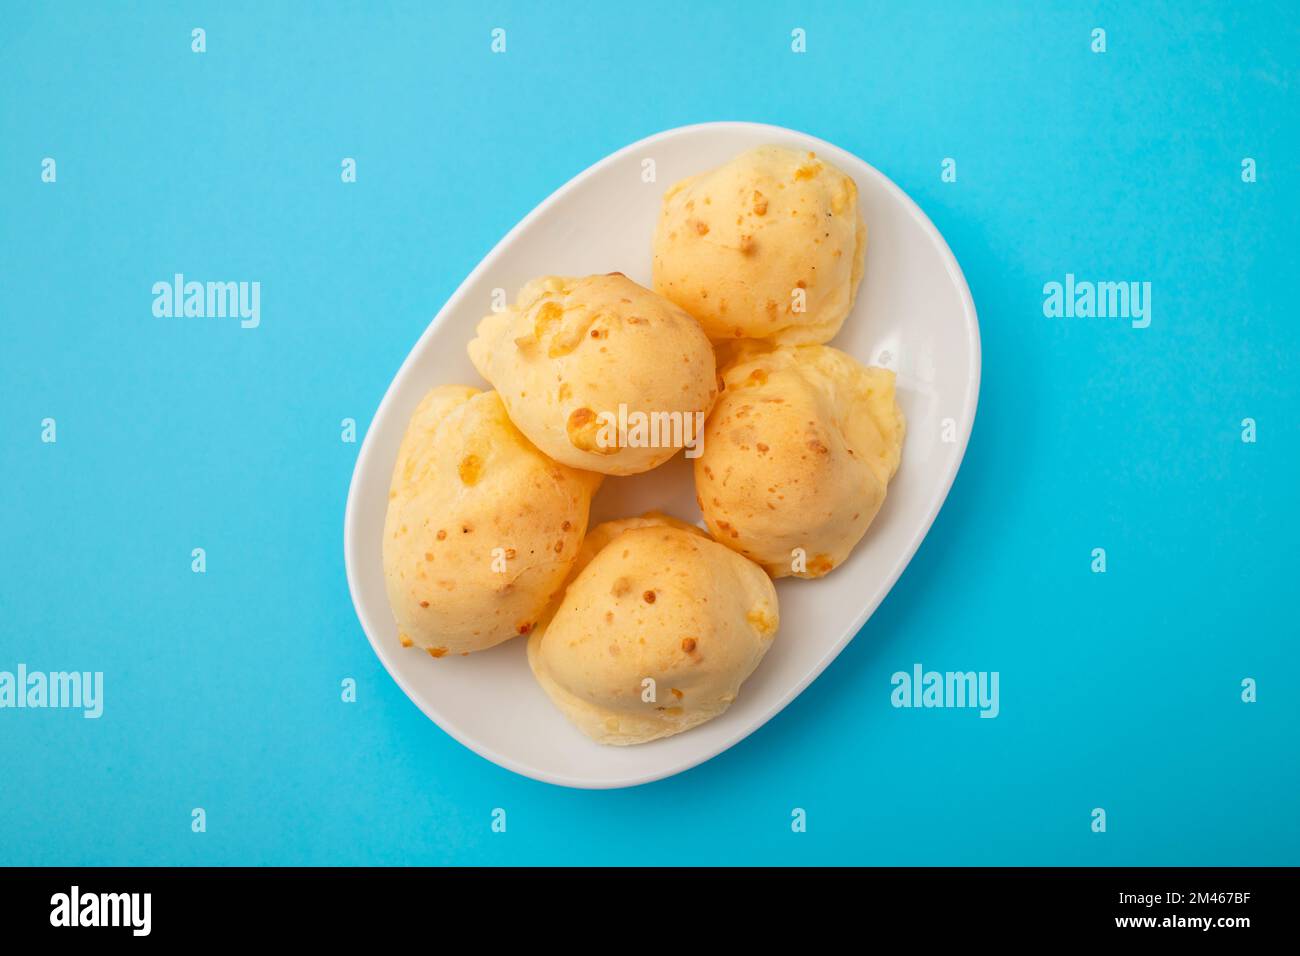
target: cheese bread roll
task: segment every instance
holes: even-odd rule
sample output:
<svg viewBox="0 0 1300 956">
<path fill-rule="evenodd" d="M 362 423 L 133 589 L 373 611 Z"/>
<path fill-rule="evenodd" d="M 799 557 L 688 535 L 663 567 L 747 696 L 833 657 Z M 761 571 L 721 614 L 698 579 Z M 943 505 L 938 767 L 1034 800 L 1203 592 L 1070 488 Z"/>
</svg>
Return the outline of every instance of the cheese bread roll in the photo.
<svg viewBox="0 0 1300 956">
<path fill-rule="evenodd" d="M 558 708 L 583 732 L 602 744 L 632 745 L 679 733 L 723 713 L 772 643 L 779 621 L 776 593 L 768 576 L 756 565 L 707 537 L 697 528 L 669 518 L 653 515 L 598 525 L 589 537 L 601 546 L 569 585 L 552 619 L 528 640 L 528 657 L 536 678 Z"/>
<path fill-rule="evenodd" d="M 898 469 L 905 430 L 904 419 L 895 397 L 895 373 L 883 368 L 865 367 L 845 353 L 828 346 L 766 346 L 751 343 L 739 349 L 721 374 L 725 385 L 705 432 L 704 449 L 694 466 L 697 500 L 711 533 L 719 541 L 763 566 L 773 576 L 820 577 L 842 563 L 865 533 L 885 499 L 887 485 Z"/>
<path fill-rule="evenodd" d="M 867 229 L 859 213 L 855 180 L 813 153 L 766 145 L 748 151 L 722 166 L 677 183 L 666 192 L 653 244 L 653 283 L 656 290 L 698 319 L 711 340 L 757 338 L 792 344 L 826 343 L 837 333 L 851 309 L 864 268 Z"/>
<path fill-rule="evenodd" d="M 530 631 L 562 589 L 586 531 L 590 501 L 602 477 L 554 462 L 529 443 L 511 422 L 497 393 L 448 384 L 431 390 L 416 408 L 398 451 L 391 484 L 383 538 L 383 563 L 388 594 L 402 644 L 424 649 L 434 657 L 482 650 Z"/>
<path fill-rule="evenodd" d="M 514 307 L 484 317 L 467 351 L 479 372 L 498 389 L 515 425 L 540 449 L 561 463 L 604 474 L 627 475 L 648 471 L 698 442 L 703 422 L 717 395 L 714 353 L 698 322 L 672 303 L 618 273 L 580 278 L 544 277 L 525 284 Z"/>
</svg>

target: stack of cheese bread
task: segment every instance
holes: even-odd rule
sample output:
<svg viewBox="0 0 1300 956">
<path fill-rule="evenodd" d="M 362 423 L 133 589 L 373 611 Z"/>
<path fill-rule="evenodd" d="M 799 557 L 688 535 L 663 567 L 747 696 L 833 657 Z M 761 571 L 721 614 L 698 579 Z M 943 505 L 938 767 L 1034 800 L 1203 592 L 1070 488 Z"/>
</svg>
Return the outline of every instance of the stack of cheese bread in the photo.
<svg viewBox="0 0 1300 956">
<path fill-rule="evenodd" d="M 474 366 L 495 391 L 454 384 L 434 387 L 415 410 L 395 462 L 383 540 L 384 572 L 401 643 L 440 658 L 480 651 L 526 634 L 528 661 L 542 689 L 573 724 L 601 744 L 633 745 L 685 731 L 724 712 L 771 645 L 780 623 L 774 577 L 820 578 L 844 562 L 876 516 L 899 464 L 904 432 L 892 371 L 866 367 L 829 344 L 850 312 L 863 271 L 867 237 L 853 179 L 812 153 L 766 145 L 668 189 L 653 240 L 653 291 L 616 274 L 535 279 L 523 286 L 514 305 L 484 317 L 467 349 Z M 696 497 L 708 531 L 656 512 L 588 527 L 589 506 L 602 481 L 658 468 L 685 447 L 693 453 Z M 628 415 L 677 424 L 640 441 L 625 426 Z"/>
</svg>

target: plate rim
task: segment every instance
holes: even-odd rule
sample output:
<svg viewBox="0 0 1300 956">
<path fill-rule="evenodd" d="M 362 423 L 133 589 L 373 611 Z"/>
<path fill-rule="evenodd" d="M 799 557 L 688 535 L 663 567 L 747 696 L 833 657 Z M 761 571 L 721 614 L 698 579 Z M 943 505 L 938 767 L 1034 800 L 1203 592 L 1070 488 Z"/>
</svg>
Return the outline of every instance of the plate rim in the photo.
<svg viewBox="0 0 1300 956">
<path fill-rule="evenodd" d="M 767 724 L 808 688 L 845 649 L 887 597 L 918 550 L 947 500 L 964 460 L 977 415 L 982 365 L 982 350 L 977 311 L 965 276 L 942 234 L 914 200 L 878 168 L 848 150 L 806 132 L 778 125 L 745 121 L 713 121 L 673 127 L 652 134 L 612 152 L 567 180 L 514 225 L 466 276 L 413 343 L 370 418 L 352 470 L 344 515 L 343 540 L 345 571 L 354 612 L 371 647 L 388 674 L 413 704 L 444 732 L 470 751 L 516 774 L 546 783 L 581 790 L 626 789 L 673 777 L 715 758 Z M 632 152 L 668 139 L 704 130 L 766 132 L 799 137 L 829 151 L 847 154 L 859 162 L 905 209 L 937 247 L 945 267 L 959 293 L 972 347 L 963 410 L 969 409 L 958 437 L 957 455 L 942 490 L 894 564 L 878 599 L 866 606 L 806 674 L 744 728 L 670 769 L 628 774 L 616 779 L 591 780 L 526 765 L 477 741 L 472 742 L 427 706 L 389 662 L 387 647 L 370 632 L 359 597 L 353 547 L 358 499 L 358 477 L 372 438 L 374 424 L 386 410 L 422 343 L 454 308 L 458 308 L 479 276 L 490 270 L 514 237 L 554 204 L 598 172 Z"/>
</svg>

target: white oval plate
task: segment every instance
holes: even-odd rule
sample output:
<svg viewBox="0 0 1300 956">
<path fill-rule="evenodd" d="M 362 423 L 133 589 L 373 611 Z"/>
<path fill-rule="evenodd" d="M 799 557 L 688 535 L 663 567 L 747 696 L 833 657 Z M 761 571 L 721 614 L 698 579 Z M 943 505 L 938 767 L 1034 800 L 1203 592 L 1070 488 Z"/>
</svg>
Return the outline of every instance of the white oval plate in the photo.
<svg viewBox="0 0 1300 956">
<path fill-rule="evenodd" d="M 924 538 L 950 489 L 967 445 L 977 405 L 981 348 L 974 304 L 957 261 L 932 223 L 896 185 L 861 159 L 819 139 L 787 129 L 750 123 L 722 122 L 676 128 L 627 146 L 578 175 L 526 216 L 472 272 L 420 337 L 381 401 L 359 452 L 347 503 L 344 544 L 347 575 L 356 612 L 375 652 L 403 691 L 437 726 L 482 756 L 521 775 L 581 789 L 626 787 L 661 779 L 700 764 L 736 744 L 782 710 L 842 651 L 887 594 Z M 869 234 L 866 271 L 853 312 L 832 344 L 869 364 L 887 365 L 898 372 L 898 397 L 909 426 L 900 469 L 878 517 L 847 562 L 824 579 L 778 581 L 781 626 L 772 648 L 726 714 L 684 734 L 634 747 L 602 747 L 582 735 L 556 710 L 530 674 L 523 640 L 511 640 L 487 652 L 438 660 L 399 645 L 382 574 L 381 539 L 392 465 L 410 414 L 430 386 L 452 382 L 484 387 L 465 354 L 477 323 L 491 308 L 493 288 L 503 288 L 510 302 L 524 281 L 542 274 L 583 275 L 619 271 L 649 287 L 652 237 L 663 191 L 676 181 L 724 162 L 744 150 L 764 143 L 814 150 L 854 177 Z M 681 456 L 645 476 L 607 479 L 593 506 L 592 523 L 658 508 L 690 521 L 699 520 L 689 464 Z M 645 160 L 654 160 L 655 182 L 642 181 Z M 956 433 L 944 442 L 944 419 Z"/>
</svg>

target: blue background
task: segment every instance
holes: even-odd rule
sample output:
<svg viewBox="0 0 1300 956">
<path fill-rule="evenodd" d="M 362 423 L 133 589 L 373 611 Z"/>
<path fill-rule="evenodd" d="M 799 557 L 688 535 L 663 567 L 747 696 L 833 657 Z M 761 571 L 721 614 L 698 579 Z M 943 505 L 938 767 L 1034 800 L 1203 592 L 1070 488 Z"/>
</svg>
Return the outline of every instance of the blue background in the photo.
<svg viewBox="0 0 1300 956">
<path fill-rule="evenodd" d="M 6 3 L 0 16 L 0 613 L 0 668 L 104 670 L 106 713 L 96 722 L 75 711 L 0 710 L 0 862 L 8 864 L 228 864 L 431 863 L 1300 864 L 1300 655 L 1294 606 L 1297 487 L 1297 16 L 1293 4 L 783 4 L 640 4 L 618 11 L 562 5 Z M 790 709 L 734 749 L 688 774 L 630 791 L 572 792 L 515 776 L 464 750 L 423 717 L 386 675 L 360 630 L 347 593 L 341 547 L 343 506 L 358 446 L 340 441 L 341 418 L 367 423 L 401 360 L 440 305 L 503 234 L 557 186 L 615 149 L 666 127 L 718 119 L 754 119 L 806 130 L 864 157 L 900 184 L 936 222 L 961 262 L 981 316 L 984 358 L 980 412 L 962 472 L 926 543 L 862 635 Z M 1001 672 L 1001 716 L 891 709 L 889 674 L 912 666 Z M 151 285 L 179 270 L 196 279 L 260 280 L 263 323 L 153 318 Z M 1042 285 L 1065 276 L 1152 282 L 1153 324 L 1043 318 Z M 508 29 L 508 54 L 489 53 L 489 30 Z M 207 575 L 190 573 L 190 549 L 207 548 Z M 357 158 L 358 183 L 340 183 L 341 158 Z M 1092 548 L 1107 548 L 1108 573 L 1090 573 Z M 44 417 L 58 419 L 58 444 L 39 441 Z M 808 53 L 790 53 L 792 28 L 807 29 Z M 1240 702 L 1243 677 L 1259 681 L 1258 703 Z M 191 833 L 191 807 L 207 809 L 208 832 Z M 342 678 L 357 679 L 359 702 L 340 702 Z M 791 833 L 791 808 L 808 811 L 808 833 Z M 1090 52 L 1092 28 L 1107 29 L 1108 53 Z M 491 833 L 492 808 L 508 810 L 508 833 Z M 1091 808 L 1107 809 L 1108 833 L 1091 832 Z M 190 52 L 192 27 L 207 29 L 207 53 Z M 958 160 L 958 182 L 940 182 L 942 158 Z M 57 159 L 57 184 L 40 182 L 43 157 Z M 1258 443 L 1241 442 L 1242 418 L 1258 420 Z M 1258 183 L 1242 183 L 1245 156 L 1258 160 Z"/>
</svg>

